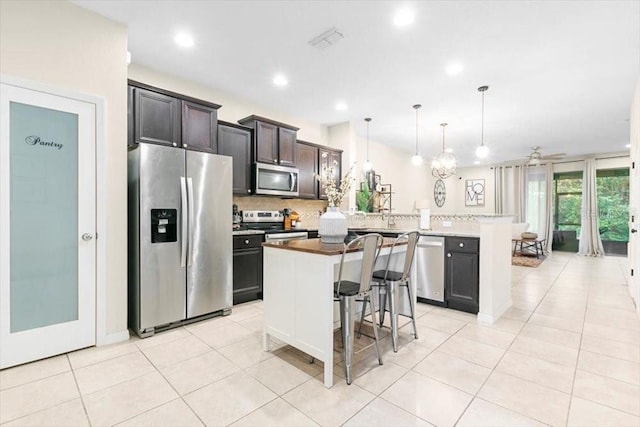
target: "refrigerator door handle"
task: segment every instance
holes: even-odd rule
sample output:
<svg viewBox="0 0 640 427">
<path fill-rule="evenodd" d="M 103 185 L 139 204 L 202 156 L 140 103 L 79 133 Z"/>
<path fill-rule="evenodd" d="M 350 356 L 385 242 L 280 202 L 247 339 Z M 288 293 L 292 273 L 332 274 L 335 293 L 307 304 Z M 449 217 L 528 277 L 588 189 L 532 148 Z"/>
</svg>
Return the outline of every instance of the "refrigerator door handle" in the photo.
<svg viewBox="0 0 640 427">
<path fill-rule="evenodd" d="M 193 239 L 195 217 L 194 196 L 193 185 L 193 181 L 191 177 L 187 177 L 188 201 L 189 205 L 188 208 L 188 222 L 189 234 L 188 245 L 187 266 L 191 266 L 193 262 Z"/>
<path fill-rule="evenodd" d="M 186 266 L 187 247 L 187 233 L 188 235 L 186 212 L 188 211 L 187 200 L 187 191 L 185 177 L 180 177 L 180 184 L 181 206 L 181 234 L 180 238 L 181 240 L 180 264 L 182 268 Z"/>
</svg>

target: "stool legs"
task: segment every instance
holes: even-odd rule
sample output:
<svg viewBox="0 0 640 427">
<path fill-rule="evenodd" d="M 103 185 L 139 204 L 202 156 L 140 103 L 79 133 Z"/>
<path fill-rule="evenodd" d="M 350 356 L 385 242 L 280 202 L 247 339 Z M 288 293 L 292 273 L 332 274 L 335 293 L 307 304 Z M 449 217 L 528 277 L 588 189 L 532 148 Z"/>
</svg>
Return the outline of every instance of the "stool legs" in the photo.
<svg viewBox="0 0 640 427">
<path fill-rule="evenodd" d="M 391 328 L 391 334 L 393 350 L 395 352 L 397 352 L 398 331 L 398 317 L 396 307 L 396 282 L 390 281 L 392 282 L 387 282 L 387 292 L 389 299 L 390 322 Z"/>
<path fill-rule="evenodd" d="M 414 339 L 418 339 L 417 329 L 416 324 L 415 317 L 416 319 L 415 312 L 415 305 L 411 292 L 411 284 L 409 279 L 407 277 L 407 281 L 402 285 L 407 287 L 407 293 L 409 298 L 411 314 L 412 323 L 414 334 Z"/>
<path fill-rule="evenodd" d="M 344 357 L 345 375 L 347 384 L 351 384 L 352 380 L 351 373 L 353 353 L 354 313 L 354 298 L 346 297 L 341 297 L 340 299 L 341 321 Z"/>
<path fill-rule="evenodd" d="M 352 380 L 353 353 L 354 341 L 354 322 L 355 314 L 354 305 L 356 301 L 356 297 L 341 297 L 340 302 L 341 320 L 343 347 L 343 351 L 345 371 L 345 376 L 347 384 L 351 384 Z M 372 297 L 371 292 L 363 297 L 363 314 L 361 320 L 364 316 L 366 308 L 366 302 L 369 301 L 371 305 L 371 312 L 377 357 L 380 365 L 383 365 L 379 344 L 379 338 L 376 314 L 375 302 Z M 360 330 L 362 321 L 357 335 L 360 336 Z"/>
</svg>

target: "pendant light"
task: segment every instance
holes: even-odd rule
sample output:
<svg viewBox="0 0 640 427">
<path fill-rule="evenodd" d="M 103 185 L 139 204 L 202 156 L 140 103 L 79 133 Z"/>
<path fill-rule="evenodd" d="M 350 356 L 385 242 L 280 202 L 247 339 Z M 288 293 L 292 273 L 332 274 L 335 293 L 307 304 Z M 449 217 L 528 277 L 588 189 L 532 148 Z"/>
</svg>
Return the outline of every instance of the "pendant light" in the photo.
<svg viewBox="0 0 640 427">
<path fill-rule="evenodd" d="M 488 90 L 489 86 L 482 86 L 478 88 L 478 91 L 482 93 L 482 114 L 481 137 L 481 145 L 477 147 L 475 154 L 478 158 L 483 159 L 487 158 L 489 154 L 489 149 L 484 143 L 484 92 Z"/>
<path fill-rule="evenodd" d="M 443 139 L 442 146 L 442 151 L 432 160 L 431 167 L 433 176 L 441 179 L 445 179 L 455 174 L 456 170 L 456 161 L 455 156 L 451 153 L 446 151 L 445 140 L 445 128 L 448 123 L 441 123 Z"/>
<path fill-rule="evenodd" d="M 366 156 L 366 161 L 364 165 L 363 166 L 363 170 L 366 172 L 373 170 L 373 165 L 371 161 L 370 163 L 369 156 L 369 125 L 372 119 L 370 118 L 365 118 L 366 125 L 367 129 L 367 135 Z"/>
<path fill-rule="evenodd" d="M 411 159 L 413 165 L 418 166 L 419 166 L 423 163 L 423 159 L 421 155 L 419 154 L 418 149 L 418 111 L 421 107 L 420 103 L 412 106 L 415 109 L 416 113 L 416 135 L 415 154 Z"/>
</svg>

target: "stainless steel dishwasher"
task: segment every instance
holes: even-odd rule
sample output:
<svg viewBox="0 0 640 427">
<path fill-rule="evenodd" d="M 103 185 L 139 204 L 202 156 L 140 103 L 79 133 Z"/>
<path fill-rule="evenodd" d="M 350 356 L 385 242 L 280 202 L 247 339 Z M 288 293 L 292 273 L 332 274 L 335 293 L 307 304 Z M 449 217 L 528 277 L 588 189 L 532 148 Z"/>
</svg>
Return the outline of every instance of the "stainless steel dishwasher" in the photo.
<svg viewBox="0 0 640 427">
<path fill-rule="evenodd" d="M 417 290 L 416 295 L 420 298 L 430 300 L 425 302 L 434 302 L 439 305 L 445 305 L 444 294 L 444 279 L 445 265 L 444 255 L 445 249 L 444 244 L 445 240 L 444 237 L 432 236 L 421 236 L 418 243 L 416 253 L 416 260 Z"/>
</svg>

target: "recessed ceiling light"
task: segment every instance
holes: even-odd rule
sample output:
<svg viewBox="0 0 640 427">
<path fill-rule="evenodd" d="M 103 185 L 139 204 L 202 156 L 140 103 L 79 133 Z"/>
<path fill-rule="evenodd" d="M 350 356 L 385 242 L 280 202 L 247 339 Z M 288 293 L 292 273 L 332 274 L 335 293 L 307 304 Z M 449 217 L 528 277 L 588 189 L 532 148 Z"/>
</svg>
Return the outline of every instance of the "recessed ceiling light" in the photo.
<svg viewBox="0 0 640 427">
<path fill-rule="evenodd" d="M 404 27 L 410 25 L 414 20 L 414 11 L 407 8 L 403 8 L 398 11 L 395 15 L 393 21 L 394 24 L 399 27 Z"/>
<path fill-rule="evenodd" d="M 626 143 L 625 148 L 630 148 L 631 146 L 631 144 L 627 144 Z"/>
<path fill-rule="evenodd" d="M 463 65 L 458 62 L 457 62 L 449 64 L 446 68 L 446 73 L 451 76 L 460 74 L 464 69 Z"/>
<path fill-rule="evenodd" d="M 453 148 L 446 148 L 444 151 L 448 153 L 453 153 L 454 149 L 453 151 Z"/>
<path fill-rule="evenodd" d="M 347 110 L 348 107 L 346 103 L 341 101 L 340 101 L 336 103 L 335 109 L 338 111 L 343 111 Z"/>
<path fill-rule="evenodd" d="M 194 46 L 194 41 L 193 37 L 189 34 L 185 33 L 178 33 L 174 38 L 174 40 L 179 46 L 184 47 L 190 47 Z"/>
<path fill-rule="evenodd" d="M 283 87 L 288 85 L 288 80 L 285 76 L 281 74 L 277 74 L 274 78 L 273 80 L 273 84 L 277 85 L 275 86 Z"/>
<path fill-rule="evenodd" d="M 476 160 L 475 162 L 474 160 L 474 165 L 479 165 L 480 163 L 480 161 Z"/>
</svg>

